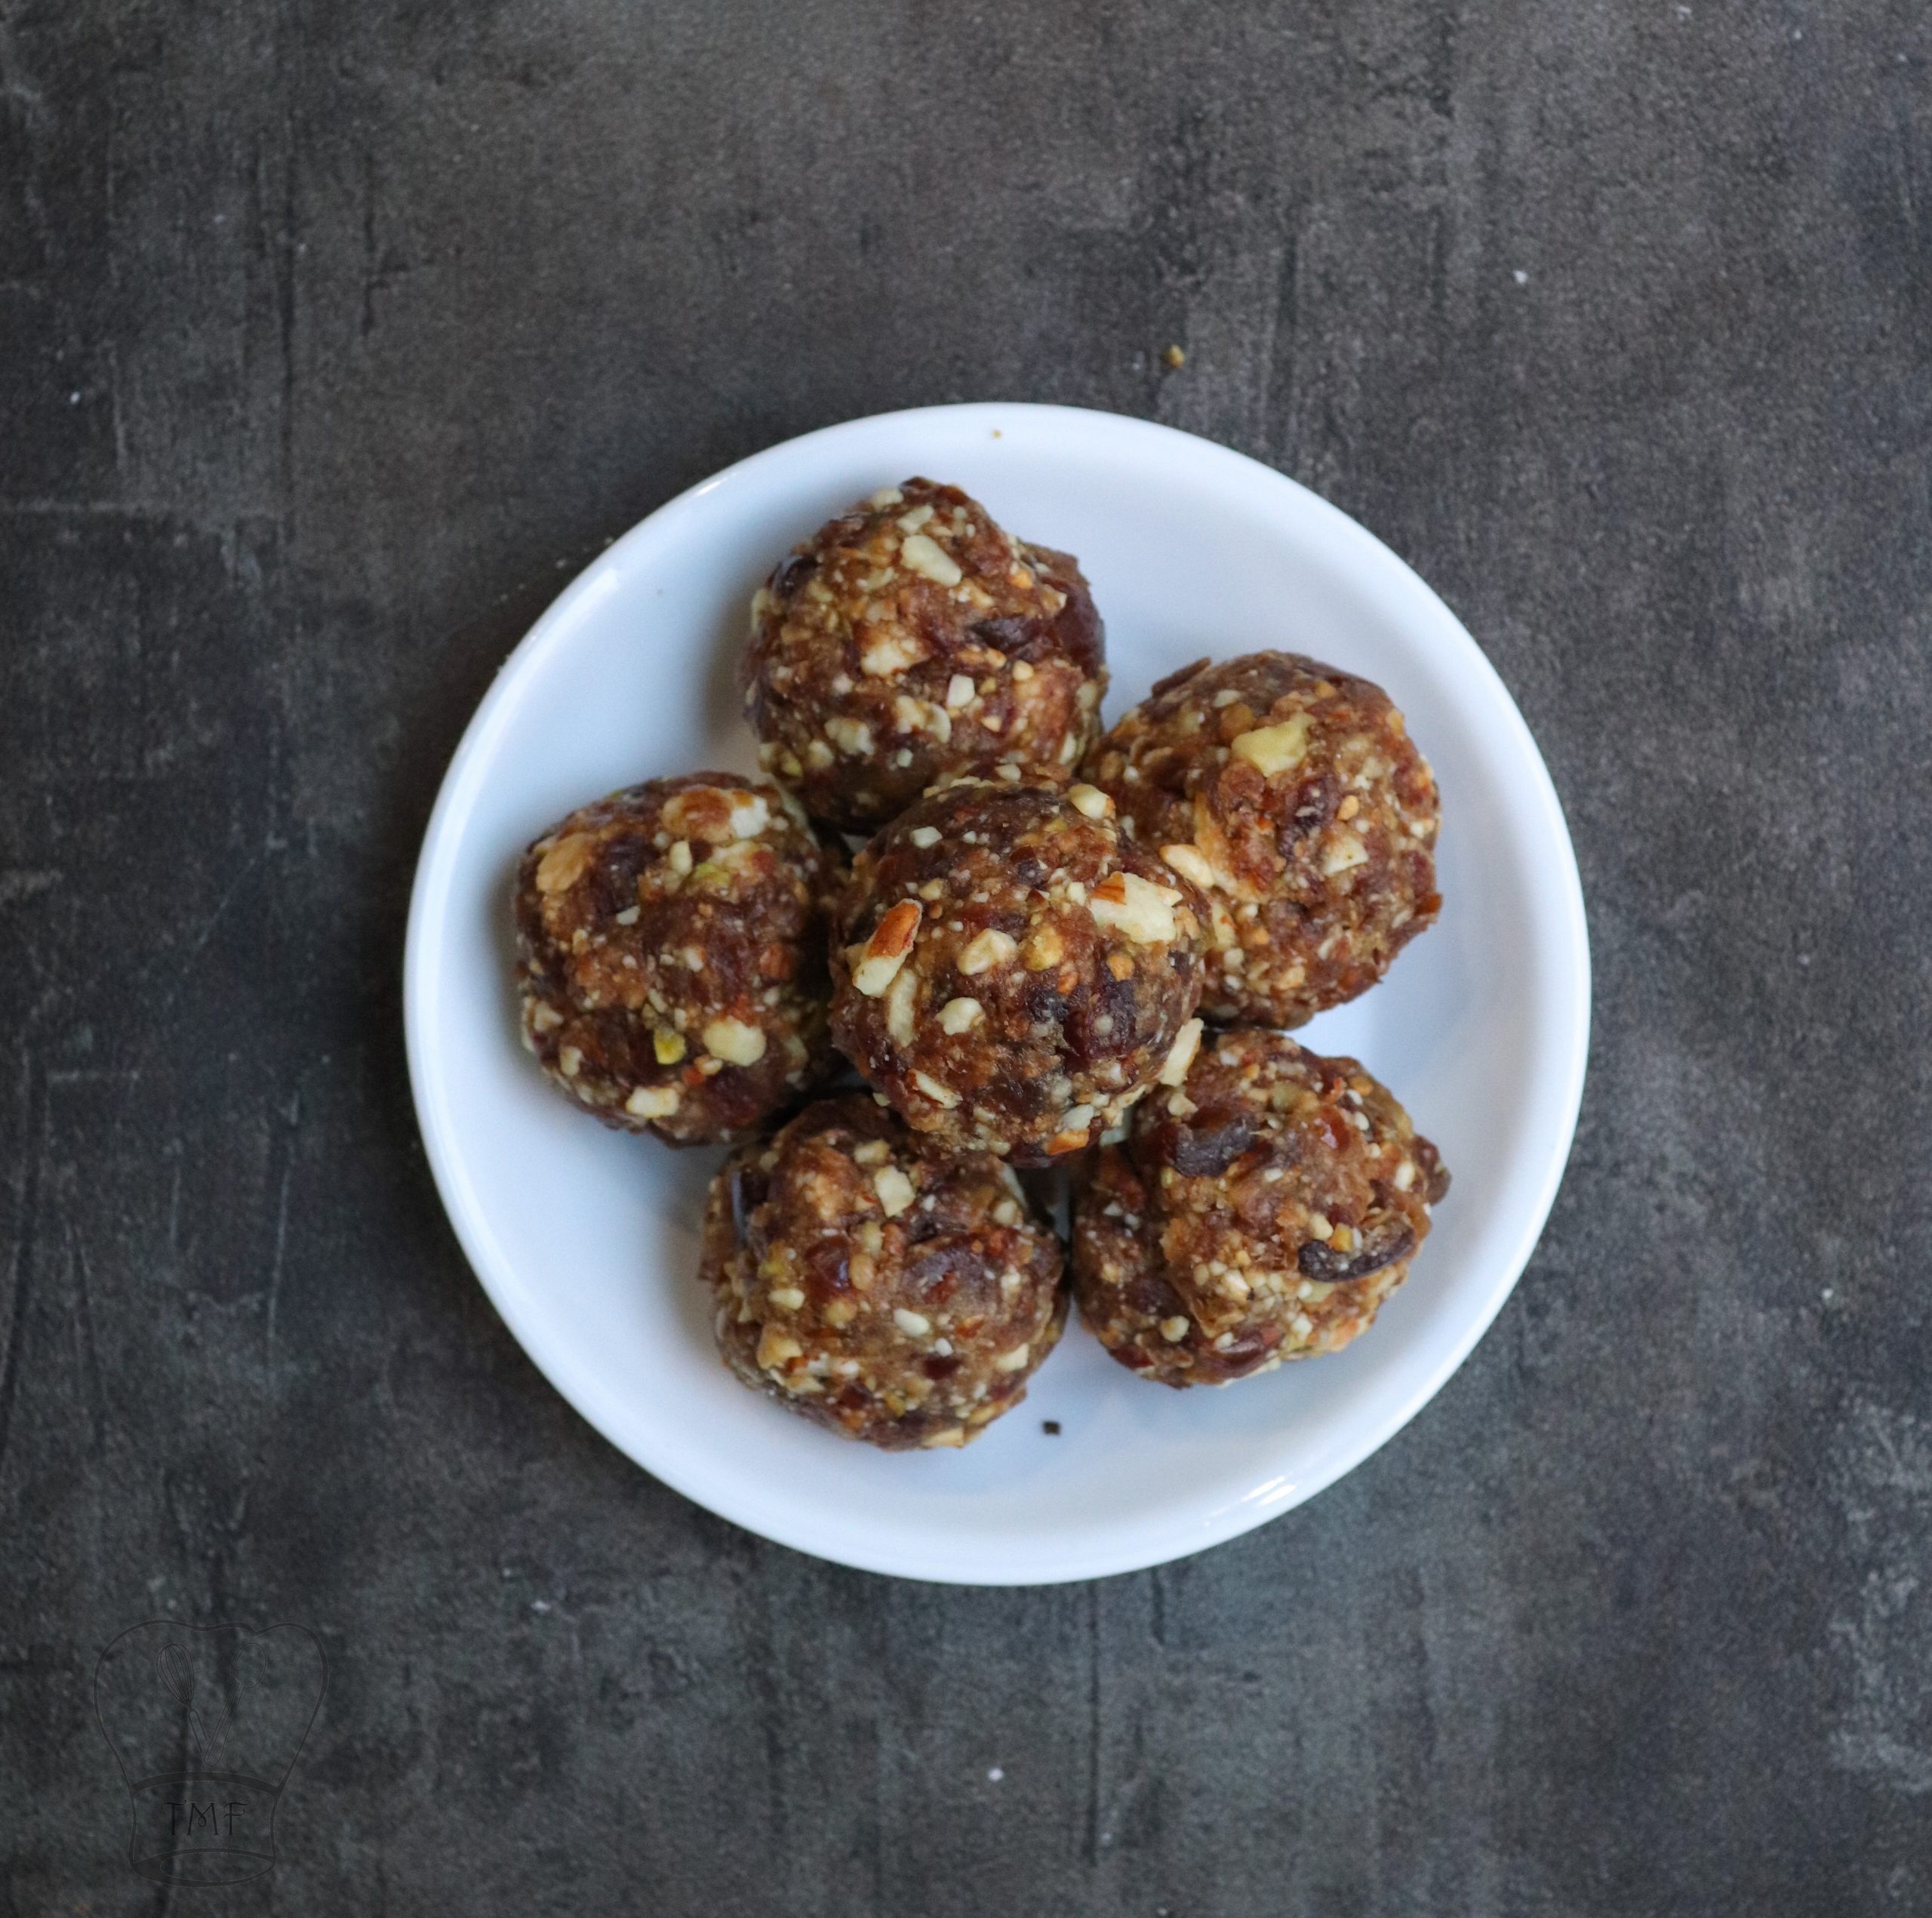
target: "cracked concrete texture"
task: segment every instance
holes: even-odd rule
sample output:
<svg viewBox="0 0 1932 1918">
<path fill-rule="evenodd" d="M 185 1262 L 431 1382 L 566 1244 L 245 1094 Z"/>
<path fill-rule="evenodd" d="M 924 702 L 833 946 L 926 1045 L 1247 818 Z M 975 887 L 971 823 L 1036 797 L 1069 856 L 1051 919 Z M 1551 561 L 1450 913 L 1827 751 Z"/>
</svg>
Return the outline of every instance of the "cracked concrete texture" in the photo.
<svg viewBox="0 0 1932 1918">
<path fill-rule="evenodd" d="M 329 1653 L 330 1694 L 281 1815 L 274 1880 L 220 1896 L 232 1910 L 1064 1913 L 1918 1913 L 1932 1902 L 1932 1681 L 1927 1679 L 1928 1122 L 1932 351 L 1932 26 L 1907 5 L 1460 8 L 1405 0 L 878 10 L 843 2 L 285 0 L 0 0 L 0 937 L 9 977 L 0 1171 L 0 1911 L 165 1909 L 126 1867 L 124 1796 L 90 1704 L 100 1649 L 145 1615 L 309 1624 Z M 1592 1077 L 1571 1174 L 1524 1285 L 1465 1368 L 1395 1444 L 1312 1504 L 1196 1561 L 1086 1587 L 1014 1593 L 933 1590 L 842 1572 L 765 1545 L 686 1505 L 598 1441 L 536 1376 L 469 1279 L 422 1166 L 403 1077 L 396 978 L 406 886 L 439 768 L 496 664 L 559 580 L 648 508 L 740 454 L 855 413 L 998 396 L 1144 413 L 1230 442 L 1315 486 L 1391 542 L 1468 621 L 1524 707 L 1569 808 L 1590 904 L 1597 979 Z"/>
</svg>

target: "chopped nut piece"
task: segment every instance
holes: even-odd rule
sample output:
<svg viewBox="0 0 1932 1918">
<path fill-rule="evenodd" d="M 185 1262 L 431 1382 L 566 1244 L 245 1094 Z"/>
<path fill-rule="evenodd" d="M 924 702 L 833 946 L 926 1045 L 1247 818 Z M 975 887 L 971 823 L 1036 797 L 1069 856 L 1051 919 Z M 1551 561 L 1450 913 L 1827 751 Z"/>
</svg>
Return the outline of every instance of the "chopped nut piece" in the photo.
<svg viewBox="0 0 1932 1918">
<path fill-rule="evenodd" d="M 982 931 L 961 951 L 958 961 L 958 970 L 965 976 L 976 976 L 1007 964 L 1017 952 L 1017 942 L 1008 934 L 996 928 L 989 928 Z"/>
<path fill-rule="evenodd" d="M 653 1045 L 654 1057 L 660 1064 L 668 1065 L 677 1064 L 686 1058 L 687 1042 L 684 1036 L 674 1030 L 660 1028 L 653 1032 Z"/>
<path fill-rule="evenodd" d="M 632 1091 L 625 1102 L 625 1109 L 632 1116 L 648 1120 L 666 1118 L 676 1112 L 681 1100 L 681 1089 L 675 1085 L 639 1088 Z"/>
<path fill-rule="evenodd" d="M 914 1036 L 915 1025 L 915 1003 L 918 974 L 911 968 L 902 968 L 892 981 L 884 996 L 888 1033 L 900 1046 L 909 1045 Z"/>
<path fill-rule="evenodd" d="M 709 1021 L 703 1028 L 703 1036 L 706 1050 L 715 1057 L 731 1064 L 748 1066 L 756 1063 L 765 1054 L 767 1038 L 761 1029 L 729 1016 Z"/>
<path fill-rule="evenodd" d="M 728 816 L 728 830 L 739 840 L 751 839 L 764 831 L 771 821 L 771 813 L 764 799 L 753 793 L 734 793 Z"/>
<path fill-rule="evenodd" d="M 964 674 L 955 674 L 949 679 L 946 697 L 946 706 L 955 713 L 971 704 L 975 696 L 976 689 L 973 680 Z"/>
<path fill-rule="evenodd" d="M 968 996 L 958 996 L 949 1000 L 941 1011 L 940 1017 L 942 1029 L 949 1034 L 957 1034 L 970 1030 L 983 1016 L 983 1008 L 979 999 Z"/>
<path fill-rule="evenodd" d="M 1197 1017 L 1186 1022 L 1179 1030 L 1158 1076 L 1159 1082 L 1169 1086 L 1179 1086 L 1183 1083 L 1197 1053 L 1203 1032 L 1203 1021 Z"/>
<path fill-rule="evenodd" d="M 1174 910 L 1183 896 L 1179 891 L 1157 885 L 1133 873 L 1123 871 L 1113 873 L 1091 891 L 1088 907 L 1097 925 L 1117 930 L 1137 944 L 1171 944 L 1177 933 Z"/>
<path fill-rule="evenodd" d="M 858 991 L 869 997 L 880 997 L 897 974 L 913 946 L 924 910 L 916 900 L 902 900 L 888 910 L 867 941 L 852 970 L 853 983 Z"/>
<path fill-rule="evenodd" d="M 1000 1356 L 993 1362 L 995 1370 L 1003 1372 L 1024 1370 L 1029 1362 L 1031 1354 L 1029 1345 L 1022 1344 Z"/>
<path fill-rule="evenodd" d="M 894 1308 L 893 1316 L 899 1329 L 910 1337 L 919 1338 L 928 1335 L 932 1329 L 931 1320 L 921 1313 L 903 1307 Z"/>
<path fill-rule="evenodd" d="M 1069 790 L 1068 797 L 1075 807 L 1088 817 L 1097 820 L 1110 817 L 1115 810 L 1115 803 L 1108 795 L 1091 784 L 1075 784 Z"/>
<path fill-rule="evenodd" d="M 1214 870 L 1198 847 L 1190 844 L 1171 844 L 1160 848 L 1161 857 L 1175 870 L 1204 890 L 1211 888 L 1215 882 Z"/>
<path fill-rule="evenodd" d="M 721 844 L 731 836 L 729 821 L 734 802 L 749 796 L 734 793 L 715 784 L 701 783 L 689 786 L 673 794 L 663 805 L 661 827 L 674 837 L 689 837 Z"/>
<path fill-rule="evenodd" d="M 937 1081 L 921 1070 L 915 1070 L 912 1076 L 913 1082 L 918 1089 L 943 1107 L 949 1110 L 956 1107 L 959 1103 L 959 1095 L 950 1088 Z"/>
<path fill-rule="evenodd" d="M 1371 855 L 1361 839 L 1353 833 L 1344 831 L 1336 833 L 1321 863 L 1324 876 L 1332 877 L 1367 864 Z"/>
<path fill-rule="evenodd" d="M 804 1347 L 797 1339 L 774 1325 L 768 1325 L 764 1330 L 757 1349 L 757 1364 L 768 1371 L 778 1368 L 790 1360 L 804 1356 Z"/>
<path fill-rule="evenodd" d="M 1158 1328 L 1162 1338 L 1169 1343 L 1178 1343 L 1186 1337 L 1191 1328 L 1191 1322 L 1186 1316 L 1177 1315 L 1161 1321 Z"/>
<path fill-rule="evenodd" d="M 914 533 L 906 538 L 901 549 L 901 561 L 908 569 L 948 588 L 958 585 L 964 575 L 955 560 L 924 533 Z"/>
<path fill-rule="evenodd" d="M 912 843 L 916 847 L 924 850 L 937 842 L 940 836 L 937 827 L 921 827 L 913 830 L 909 836 Z"/>
<path fill-rule="evenodd" d="M 1050 922 L 1040 925 L 1029 937 L 1023 950 L 1023 962 L 1027 971 L 1038 973 L 1058 965 L 1066 953 L 1066 943 L 1057 926 Z"/>
<path fill-rule="evenodd" d="M 558 893 L 574 885 L 588 869 L 595 842 L 586 834 L 569 834 L 560 839 L 543 854 L 537 868 L 536 882 L 538 890 L 548 895 Z"/>
<path fill-rule="evenodd" d="M 872 1181 L 881 1207 L 888 1218 L 897 1217 L 912 1204 L 915 1191 L 907 1175 L 897 1166 L 889 1165 L 876 1170 Z"/>
<path fill-rule="evenodd" d="M 925 648 L 910 634 L 894 632 L 869 642 L 860 655 L 861 670 L 869 676 L 884 678 L 897 676 L 926 657 Z"/>
<path fill-rule="evenodd" d="M 1254 765 L 1266 777 L 1272 777 L 1297 766 L 1307 753 L 1310 729 L 1308 716 L 1298 712 L 1282 723 L 1242 733 L 1230 741 L 1230 753 Z"/>
</svg>

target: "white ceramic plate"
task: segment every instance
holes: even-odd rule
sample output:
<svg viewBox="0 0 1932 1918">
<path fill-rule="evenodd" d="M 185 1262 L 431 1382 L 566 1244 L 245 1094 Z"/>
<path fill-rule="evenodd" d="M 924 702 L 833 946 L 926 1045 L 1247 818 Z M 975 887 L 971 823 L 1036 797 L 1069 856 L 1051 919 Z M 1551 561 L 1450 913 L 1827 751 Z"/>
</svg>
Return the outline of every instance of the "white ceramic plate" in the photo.
<svg viewBox="0 0 1932 1918">
<path fill-rule="evenodd" d="M 1491 1321 L 1530 1255 L 1558 1187 L 1579 1107 L 1588 1030 L 1588 957 L 1579 877 L 1559 807 L 1537 747 L 1500 681 L 1458 621 L 1414 573 L 1358 525 L 1293 482 L 1227 449 L 1147 422 L 1074 409 L 988 403 L 858 420 L 749 458 L 671 502 L 613 546 L 561 595 L 511 657 L 467 730 L 435 805 L 414 886 L 405 963 L 408 1053 L 420 1123 L 441 1193 L 467 1255 L 502 1317 L 558 1390 L 614 1445 L 686 1496 L 771 1539 L 848 1565 L 924 1579 L 996 1585 L 1079 1579 L 1164 1562 L 1242 1532 L 1318 1492 L 1390 1438 L 1443 1384 Z M 1352 1349 L 1220 1390 L 1168 1391 L 1117 1367 L 1075 1323 L 1015 1410 L 964 1452 L 891 1456 L 831 1436 L 740 1387 L 715 1357 L 695 1267 L 701 1203 L 717 1152 L 680 1152 L 600 1128 L 546 1085 L 518 1042 L 511 980 L 510 875 L 521 848 L 566 811 L 628 782 L 699 768 L 754 768 L 732 682 L 752 591 L 790 544 L 873 488 L 917 473 L 961 485 L 1023 537 L 1078 554 L 1106 620 L 1113 715 L 1193 657 L 1278 647 L 1306 652 L 1386 685 L 1437 771 L 1444 797 L 1441 922 L 1410 947 L 1383 985 L 1297 1036 L 1363 1059 L 1441 1147 L 1455 1181 L 1407 1283 Z"/>
</svg>

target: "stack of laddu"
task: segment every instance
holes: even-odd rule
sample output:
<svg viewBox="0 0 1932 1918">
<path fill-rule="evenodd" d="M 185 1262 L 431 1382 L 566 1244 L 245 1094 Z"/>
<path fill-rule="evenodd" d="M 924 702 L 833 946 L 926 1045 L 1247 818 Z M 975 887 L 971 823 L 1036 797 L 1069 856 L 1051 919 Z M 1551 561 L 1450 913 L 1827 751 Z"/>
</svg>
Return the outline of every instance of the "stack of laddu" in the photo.
<svg viewBox="0 0 1932 1918">
<path fill-rule="evenodd" d="M 1121 1364 L 1167 1385 L 1221 1384 L 1346 1344 L 1405 1276 L 1447 1175 L 1397 1101 L 1355 1061 L 1306 1051 L 1287 1030 L 1370 988 L 1435 914 L 1436 787 L 1398 712 L 1378 686 L 1296 654 L 1272 651 L 1186 667 L 1103 734 L 1103 625 L 1075 560 L 1014 537 L 958 488 L 916 479 L 881 489 L 797 547 L 755 595 L 742 682 L 768 782 L 705 771 L 649 780 L 580 808 L 536 841 L 520 864 L 515 901 L 524 1039 L 555 1085 L 605 1122 L 679 1144 L 736 1145 L 709 1196 L 701 1265 L 724 1360 L 743 1381 L 839 1432 L 891 1449 L 960 1446 L 1015 1404 L 1061 1334 L 1069 1301 Z M 1074 1173 L 1071 1248 L 1064 1248 L 1015 1169 L 1055 1166 Z"/>
</svg>

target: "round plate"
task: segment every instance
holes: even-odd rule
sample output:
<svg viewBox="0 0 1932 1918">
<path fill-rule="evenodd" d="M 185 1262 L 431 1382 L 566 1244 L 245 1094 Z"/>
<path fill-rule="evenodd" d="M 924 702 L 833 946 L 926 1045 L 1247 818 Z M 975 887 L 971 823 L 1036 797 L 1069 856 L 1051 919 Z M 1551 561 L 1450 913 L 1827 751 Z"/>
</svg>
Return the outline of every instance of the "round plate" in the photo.
<svg viewBox="0 0 1932 1918">
<path fill-rule="evenodd" d="M 769 1538 L 847 1565 L 922 1579 L 1001 1585 L 1086 1578 L 1157 1564 L 1238 1535 L 1319 1492 L 1392 1436 L 1438 1389 L 1491 1321 L 1530 1255 L 1558 1185 L 1580 1101 L 1588 1035 L 1588 954 L 1579 878 L 1559 805 L 1531 736 L 1495 673 L 1447 607 L 1371 534 L 1297 484 L 1227 449 L 1146 421 L 1069 408 L 989 403 L 907 411 L 819 431 L 745 460 L 668 503 L 609 549 L 551 606 L 512 656 L 466 732 L 431 818 L 412 898 L 405 967 L 408 1052 L 419 1118 L 439 1190 L 466 1252 L 503 1319 L 558 1389 L 614 1445 L 687 1497 Z M 1383 986 L 1297 1035 L 1319 1051 L 1352 1053 L 1389 1084 L 1442 1151 L 1455 1180 L 1407 1282 L 1351 1349 L 1218 1390 L 1171 1391 L 1135 1379 L 1074 1323 L 1020 1405 L 963 1452 L 891 1455 L 832 1436 L 740 1386 L 715 1357 L 695 1267 L 704 1190 L 720 1156 L 603 1130 L 546 1085 L 519 1044 L 512 984 L 511 875 L 521 848 L 568 810 L 629 782 L 697 768 L 755 767 L 733 682 L 752 593 L 788 547 L 857 498 L 915 473 L 961 485 L 1023 537 L 1078 555 L 1106 620 L 1113 716 L 1186 662 L 1274 646 L 1305 652 L 1383 684 L 1405 713 L 1444 793 L 1441 922 L 1409 947 Z"/>
</svg>

